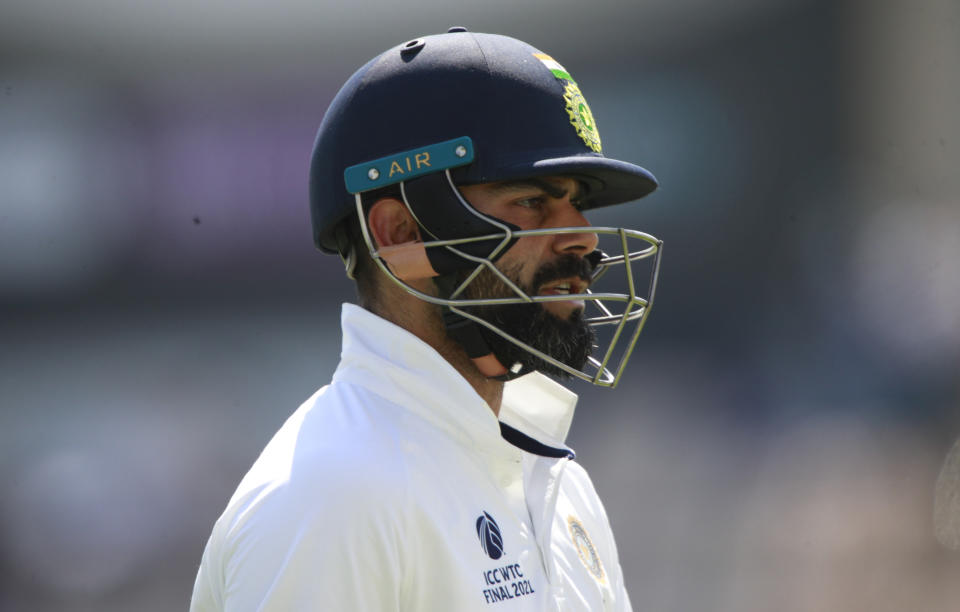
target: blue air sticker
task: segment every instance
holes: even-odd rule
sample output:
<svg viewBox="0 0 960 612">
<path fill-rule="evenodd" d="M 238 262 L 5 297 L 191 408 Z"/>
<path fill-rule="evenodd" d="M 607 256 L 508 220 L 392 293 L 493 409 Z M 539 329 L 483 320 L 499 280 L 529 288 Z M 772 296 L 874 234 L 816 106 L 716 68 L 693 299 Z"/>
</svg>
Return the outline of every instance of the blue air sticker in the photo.
<svg viewBox="0 0 960 612">
<path fill-rule="evenodd" d="M 519 563 L 509 563 L 483 572 L 484 585 L 483 594 L 486 603 L 490 604 L 513 599 L 536 593 L 529 579 L 525 578 L 523 570 Z M 485 554 L 494 560 L 500 559 L 504 553 L 502 533 L 494 518 L 485 511 L 476 519 L 476 530 L 482 548 Z"/>
<path fill-rule="evenodd" d="M 354 194 L 379 188 L 423 175 L 469 164 L 474 160 L 474 148 L 471 138 L 466 136 L 425 146 L 348 167 L 343 173 L 348 193 Z"/>
</svg>

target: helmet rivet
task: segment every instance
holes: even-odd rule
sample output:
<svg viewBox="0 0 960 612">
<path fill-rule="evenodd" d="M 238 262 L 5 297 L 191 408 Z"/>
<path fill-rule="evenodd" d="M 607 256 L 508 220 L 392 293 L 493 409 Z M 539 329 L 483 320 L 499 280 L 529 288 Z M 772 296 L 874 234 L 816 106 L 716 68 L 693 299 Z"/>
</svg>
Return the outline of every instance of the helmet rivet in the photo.
<svg viewBox="0 0 960 612">
<path fill-rule="evenodd" d="M 401 48 L 400 52 L 401 56 L 409 60 L 421 50 L 425 45 L 425 41 L 422 39 L 415 39 L 408 42 Z"/>
<path fill-rule="evenodd" d="M 369 179 L 372 180 L 376 180 L 378 179 L 380 175 L 379 171 L 375 168 L 370 168 L 367 174 Z"/>
<path fill-rule="evenodd" d="M 455 148 L 455 152 L 456 156 L 461 158 L 466 156 L 467 152 L 467 148 L 463 145 L 459 145 Z"/>
</svg>

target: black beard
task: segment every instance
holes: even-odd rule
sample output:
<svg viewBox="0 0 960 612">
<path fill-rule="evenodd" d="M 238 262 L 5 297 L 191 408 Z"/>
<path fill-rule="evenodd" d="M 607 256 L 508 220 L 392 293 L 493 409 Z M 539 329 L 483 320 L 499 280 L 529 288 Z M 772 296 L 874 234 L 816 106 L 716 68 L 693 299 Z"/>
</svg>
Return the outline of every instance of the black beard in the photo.
<svg viewBox="0 0 960 612">
<path fill-rule="evenodd" d="M 472 307 L 466 309 L 515 338 L 575 369 L 581 370 L 592 352 L 596 335 L 584 319 L 583 309 L 575 309 L 567 319 L 561 319 L 544 308 L 542 303 L 514 304 Z M 496 358 L 509 370 L 518 362 L 522 367 L 521 372 L 537 371 L 564 379 L 572 378 L 571 374 L 522 348 L 483 326 L 478 324 L 481 334 Z M 530 287 L 524 286 L 518 279 L 518 269 L 505 270 L 504 274 L 530 296 L 535 296 L 544 284 L 564 278 L 577 277 L 589 282 L 594 267 L 586 260 L 575 255 L 565 255 L 553 262 L 542 266 L 535 275 Z M 504 297 L 516 297 L 515 293 L 494 274 L 485 269 L 464 291 L 464 298 L 473 299 Z"/>
</svg>

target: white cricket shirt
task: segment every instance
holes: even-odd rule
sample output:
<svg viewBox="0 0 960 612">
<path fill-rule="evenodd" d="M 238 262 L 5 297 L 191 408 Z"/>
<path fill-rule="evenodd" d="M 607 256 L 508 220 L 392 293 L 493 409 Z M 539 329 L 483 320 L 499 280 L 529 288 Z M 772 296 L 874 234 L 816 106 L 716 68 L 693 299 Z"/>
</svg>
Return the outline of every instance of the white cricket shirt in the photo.
<svg viewBox="0 0 960 612">
<path fill-rule="evenodd" d="M 564 444 L 577 396 L 539 373 L 506 383 L 499 422 L 487 404 L 443 357 L 411 333 L 354 305 L 343 307 L 343 352 L 332 382 L 306 401 L 283 425 L 243 479 L 209 537 L 190 602 L 192 612 L 305 610 L 459 612 L 631 610 L 606 513 L 587 475 Z"/>
</svg>

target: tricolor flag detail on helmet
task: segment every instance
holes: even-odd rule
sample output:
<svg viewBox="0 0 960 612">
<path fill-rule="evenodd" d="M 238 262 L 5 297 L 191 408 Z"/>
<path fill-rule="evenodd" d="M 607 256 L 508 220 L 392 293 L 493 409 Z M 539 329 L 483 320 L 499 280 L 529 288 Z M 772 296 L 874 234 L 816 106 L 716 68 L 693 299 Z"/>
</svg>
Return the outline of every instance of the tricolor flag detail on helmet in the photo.
<svg viewBox="0 0 960 612">
<path fill-rule="evenodd" d="M 559 79 L 573 81 L 573 79 L 563 66 L 547 54 L 539 53 L 535 53 L 534 56 L 538 59 Z"/>
</svg>

